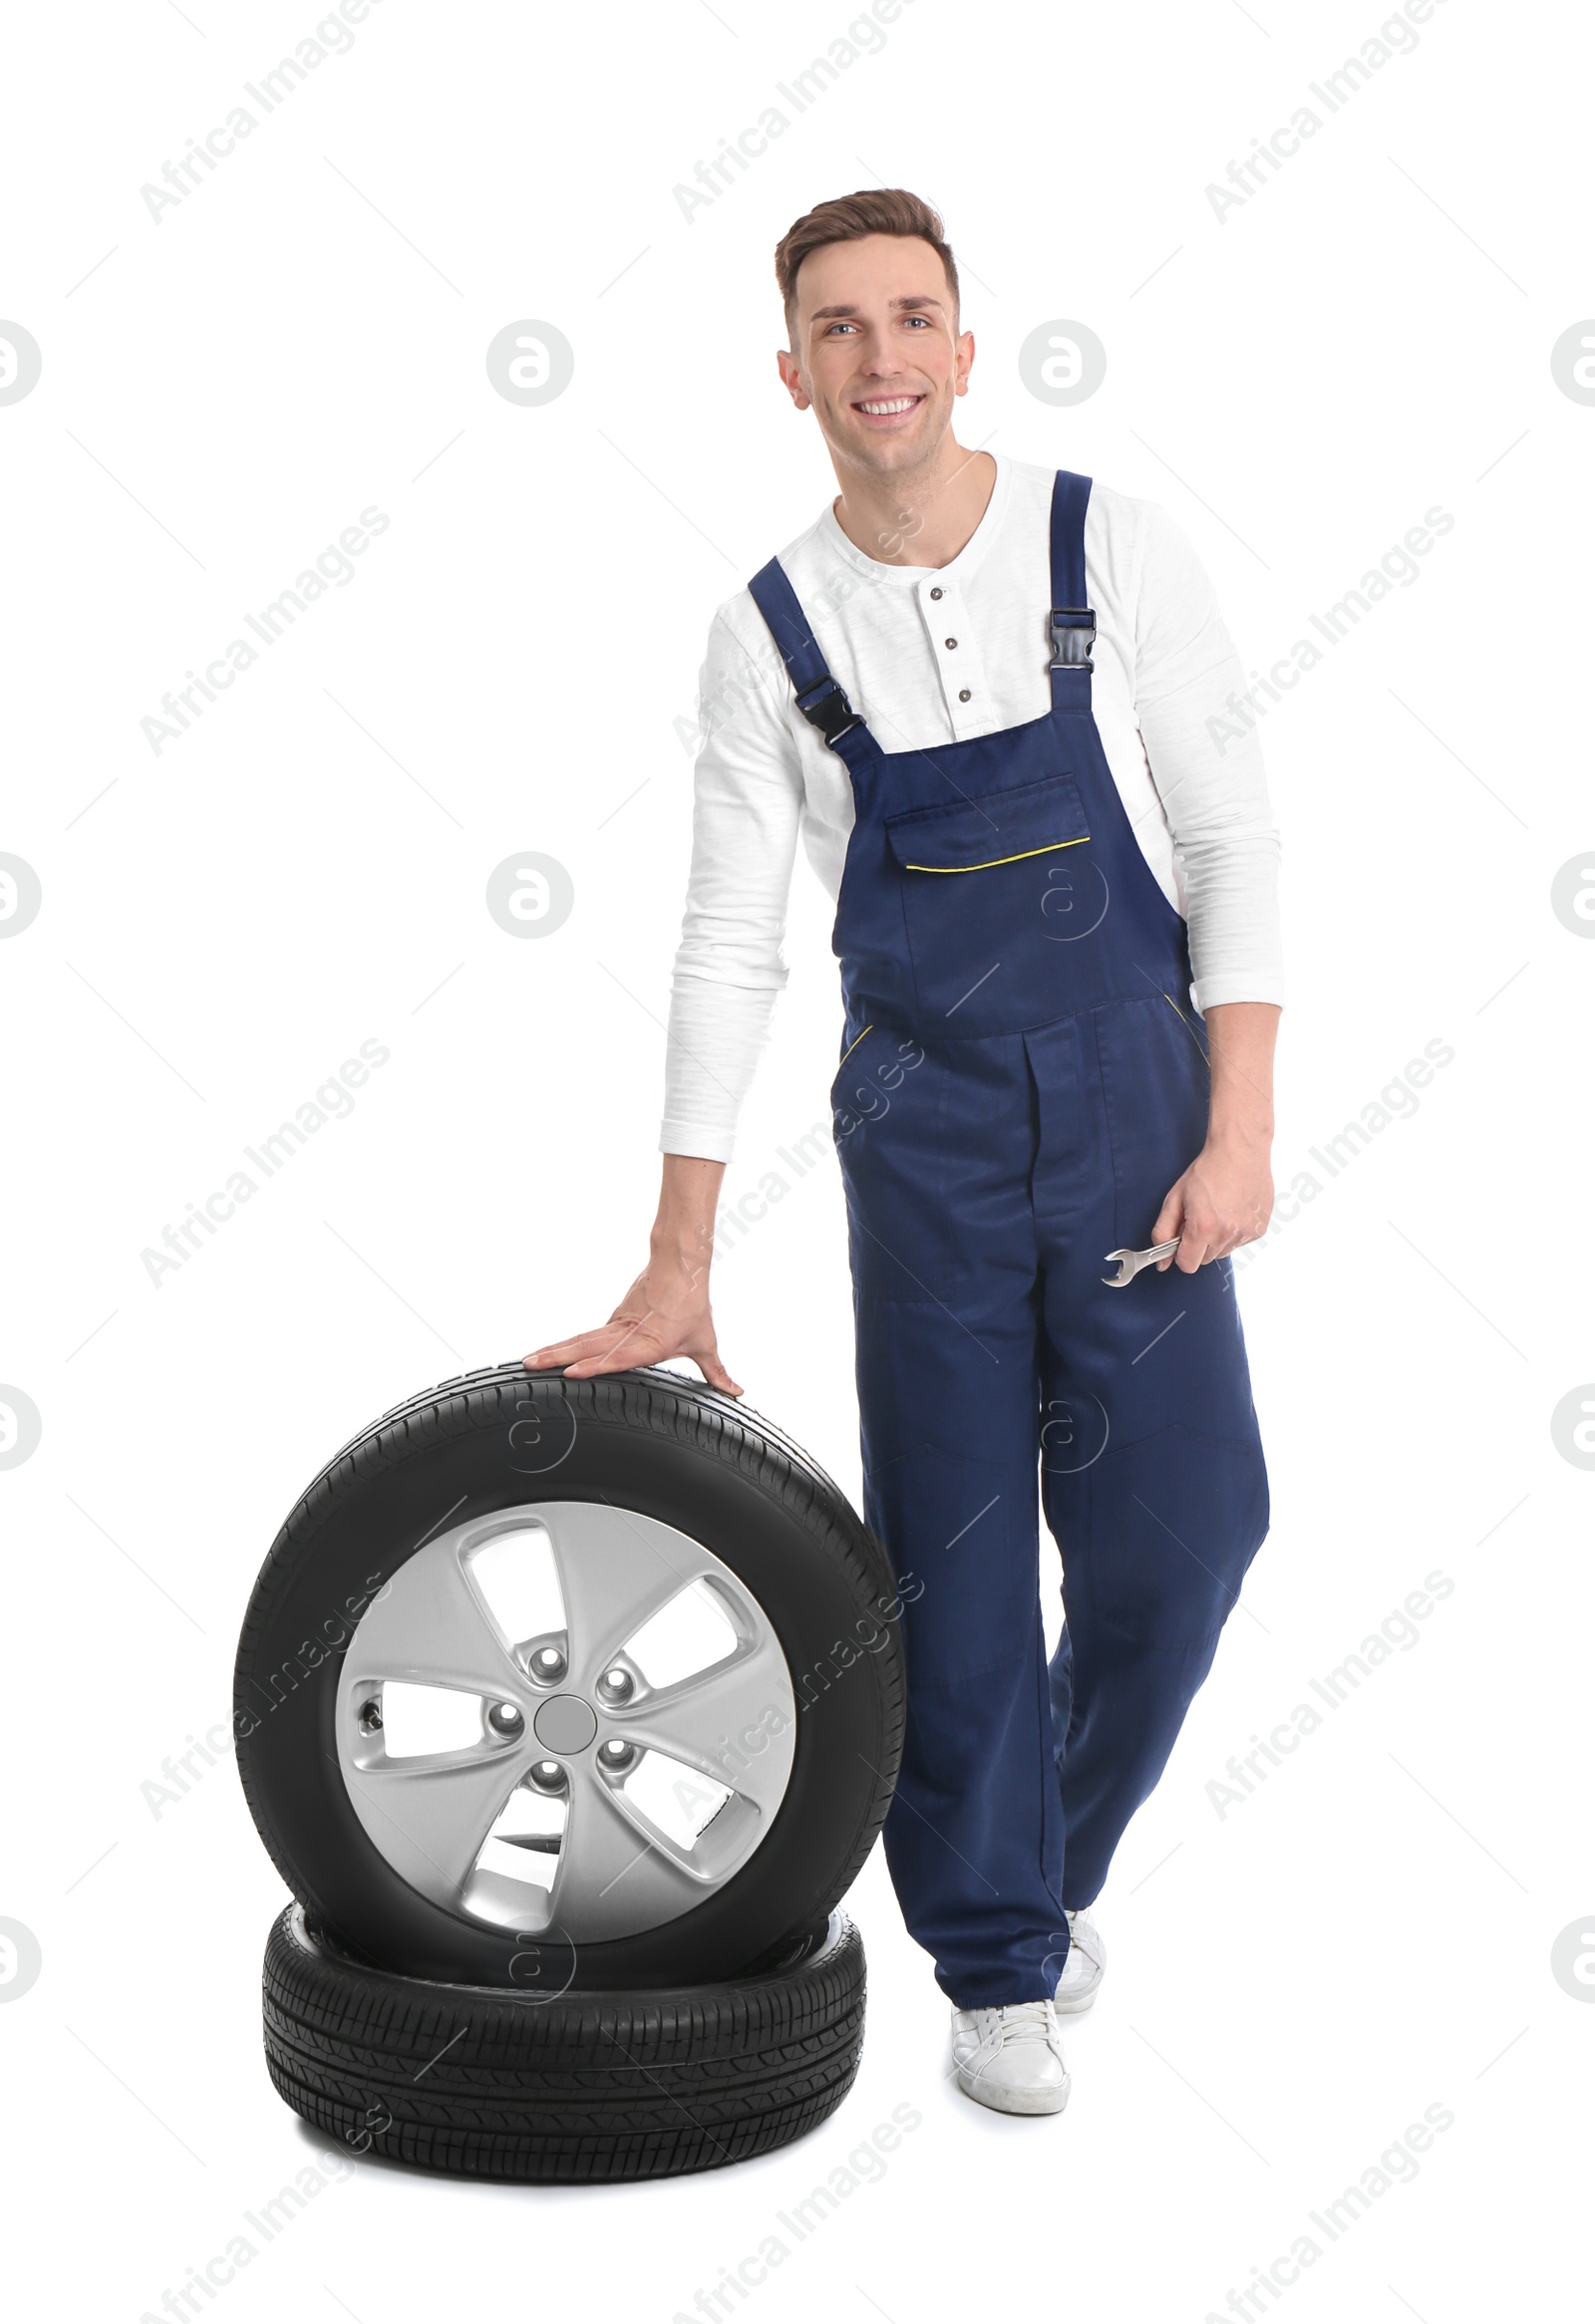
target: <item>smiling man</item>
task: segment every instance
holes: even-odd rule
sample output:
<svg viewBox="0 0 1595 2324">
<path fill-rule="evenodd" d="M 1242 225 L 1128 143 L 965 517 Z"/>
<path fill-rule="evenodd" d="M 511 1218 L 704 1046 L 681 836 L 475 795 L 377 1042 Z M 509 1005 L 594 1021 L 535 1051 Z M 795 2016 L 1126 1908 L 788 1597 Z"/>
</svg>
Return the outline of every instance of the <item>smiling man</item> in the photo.
<svg viewBox="0 0 1595 2324">
<path fill-rule="evenodd" d="M 780 945 L 798 838 L 833 898 L 845 1017 L 831 1104 L 848 1208 L 866 1520 L 919 1591 L 905 1607 L 909 1725 L 884 1847 L 905 1919 L 952 2004 L 955 2075 L 966 2095 L 1014 2115 L 1056 2114 L 1070 2092 L 1056 2019 L 1094 2002 L 1106 1955 L 1090 1913 L 1127 1821 L 1156 1782 L 1268 1522 L 1267 1485 L 1227 1253 L 1264 1232 L 1271 1208 L 1272 1056 L 1280 1003 L 1276 843 L 1255 736 L 1215 754 L 1205 724 L 1245 682 L 1203 571 L 1162 509 L 1073 474 L 960 445 L 951 425 L 975 358 L 940 217 L 911 192 L 884 189 L 827 201 L 794 224 L 775 255 L 790 342 L 776 360 L 794 409 L 814 414 L 840 489 L 816 520 L 718 611 L 704 668 L 692 869 L 671 1007 L 662 1191 L 647 1264 L 606 1324 L 528 1355 L 580 1377 L 686 1354 L 731 1395 L 708 1298 L 714 1215 L 738 1116 L 786 973 Z M 1062 1555 L 1065 1626 L 1049 1667 L 1038 1588 L 1038 1498 Z M 1105 1254 L 1178 1244 L 1124 1287 L 1105 1283 Z"/>
</svg>

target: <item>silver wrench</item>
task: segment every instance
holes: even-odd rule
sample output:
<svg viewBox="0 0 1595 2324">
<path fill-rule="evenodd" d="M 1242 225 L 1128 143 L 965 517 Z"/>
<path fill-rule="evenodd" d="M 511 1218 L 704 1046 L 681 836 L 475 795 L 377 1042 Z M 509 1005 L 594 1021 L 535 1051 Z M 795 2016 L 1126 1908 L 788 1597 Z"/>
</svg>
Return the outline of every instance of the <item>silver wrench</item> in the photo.
<svg viewBox="0 0 1595 2324">
<path fill-rule="evenodd" d="M 1107 1259 L 1119 1265 L 1117 1274 L 1101 1280 L 1112 1288 L 1125 1288 L 1141 1270 L 1173 1255 L 1178 1249 L 1179 1241 L 1177 1237 L 1143 1250 L 1115 1250 L 1106 1255 Z"/>
</svg>

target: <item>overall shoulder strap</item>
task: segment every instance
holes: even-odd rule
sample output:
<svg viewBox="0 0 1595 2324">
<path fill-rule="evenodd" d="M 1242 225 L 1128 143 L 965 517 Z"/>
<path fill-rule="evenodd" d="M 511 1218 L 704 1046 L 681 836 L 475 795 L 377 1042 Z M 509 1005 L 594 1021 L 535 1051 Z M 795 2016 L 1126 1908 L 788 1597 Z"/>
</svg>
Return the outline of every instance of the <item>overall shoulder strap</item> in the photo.
<svg viewBox="0 0 1595 2324">
<path fill-rule="evenodd" d="M 772 634 L 793 683 L 798 707 L 834 749 L 844 735 L 867 733 L 862 718 L 854 712 L 845 693 L 831 675 L 780 559 L 774 556 L 749 582 L 749 589 Z"/>
<path fill-rule="evenodd" d="M 1050 547 L 1052 600 L 1049 629 L 1052 646 L 1050 673 L 1054 711 L 1073 716 L 1090 716 L 1096 617 L 1088 602 L 1084 532 L 1093 479 L 1062 469 L 1056 471 L 1051 508 Z"/>
</svg>

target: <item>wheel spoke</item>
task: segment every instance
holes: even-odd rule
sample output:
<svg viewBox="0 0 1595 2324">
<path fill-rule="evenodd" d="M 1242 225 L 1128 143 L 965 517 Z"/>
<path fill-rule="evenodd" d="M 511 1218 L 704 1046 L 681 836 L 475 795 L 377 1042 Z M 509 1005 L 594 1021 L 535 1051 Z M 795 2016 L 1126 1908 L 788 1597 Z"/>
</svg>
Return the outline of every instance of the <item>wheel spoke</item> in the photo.
<svg viewBox="0 0 1595 2324">
<path fill-rule="evenodd" d="M 440 1903 L 457 1905 L 487 1836 L 533 1754 L 527 1745 L 508 1749 L 488 1747 L 466 1755 L 378 1763 L 354 1770 L 350 1786 L 356 1805 L 391 1864 L 417 1888 Z"/>
<path fill-rule="evenodd" d="M 581 1691 L 591 1685 L 606 1661 L 649 1618 L 706 1569 L 700 1548 L 657 1520 L 602 1503 L 547 1504 L 544 1517 L 563 1600 L 569 1645 L 570 1685 Z"/>
<path fill-rule="evenodd" d="M 418 1555 L 403 1566 L 363 1617 L 359 1630 L 360 1676 L 450 1687 L 490 1697 L 512 1689 L 519 1675 L 505 1643 L 463 1568 L 457 1551 L 441 1556 Z"/>
<path fill-rule="evenodd" d="M 606 1723 L 629 1742 L 655 1750 L 708 1775 L 769 1813 L 781 1801 L 789 1778 L 795 1741 L 795 1716 L 786 1659 L 773 1639 L 768 1638 L 732 1658 L 646 1697 L 621 1715 L 606 1714 Z"/>
<path fill-rule="evenodd" d="M 589 1760 L 571 1769 L 571 1788 L 566 1821 L 549 1907 L 552 1922 L 562 1928 L 591 1935 L 611 1927 L 643 1927 L 668 1920 L 705 1897 L 710 1886 L 689 1874 L 666 1842 L 627 1812 L 617 1795 Z"/>
</svg>

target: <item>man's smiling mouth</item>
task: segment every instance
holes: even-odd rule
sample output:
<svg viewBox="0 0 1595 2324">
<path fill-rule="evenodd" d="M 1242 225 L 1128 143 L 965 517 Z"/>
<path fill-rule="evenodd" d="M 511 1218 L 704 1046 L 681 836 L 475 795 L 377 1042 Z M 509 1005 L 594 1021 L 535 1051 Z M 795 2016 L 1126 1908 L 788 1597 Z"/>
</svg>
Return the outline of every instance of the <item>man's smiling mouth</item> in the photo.
<svg viewBox="0 0 1595 2324">
<path fill-rule="evenodd" d="M 866 418 L 877 422 L 894 420 L 907 415 L 926 399 L 921 393 L 862 400 L 854 404 L 853 409 Z"/>
</svg>

